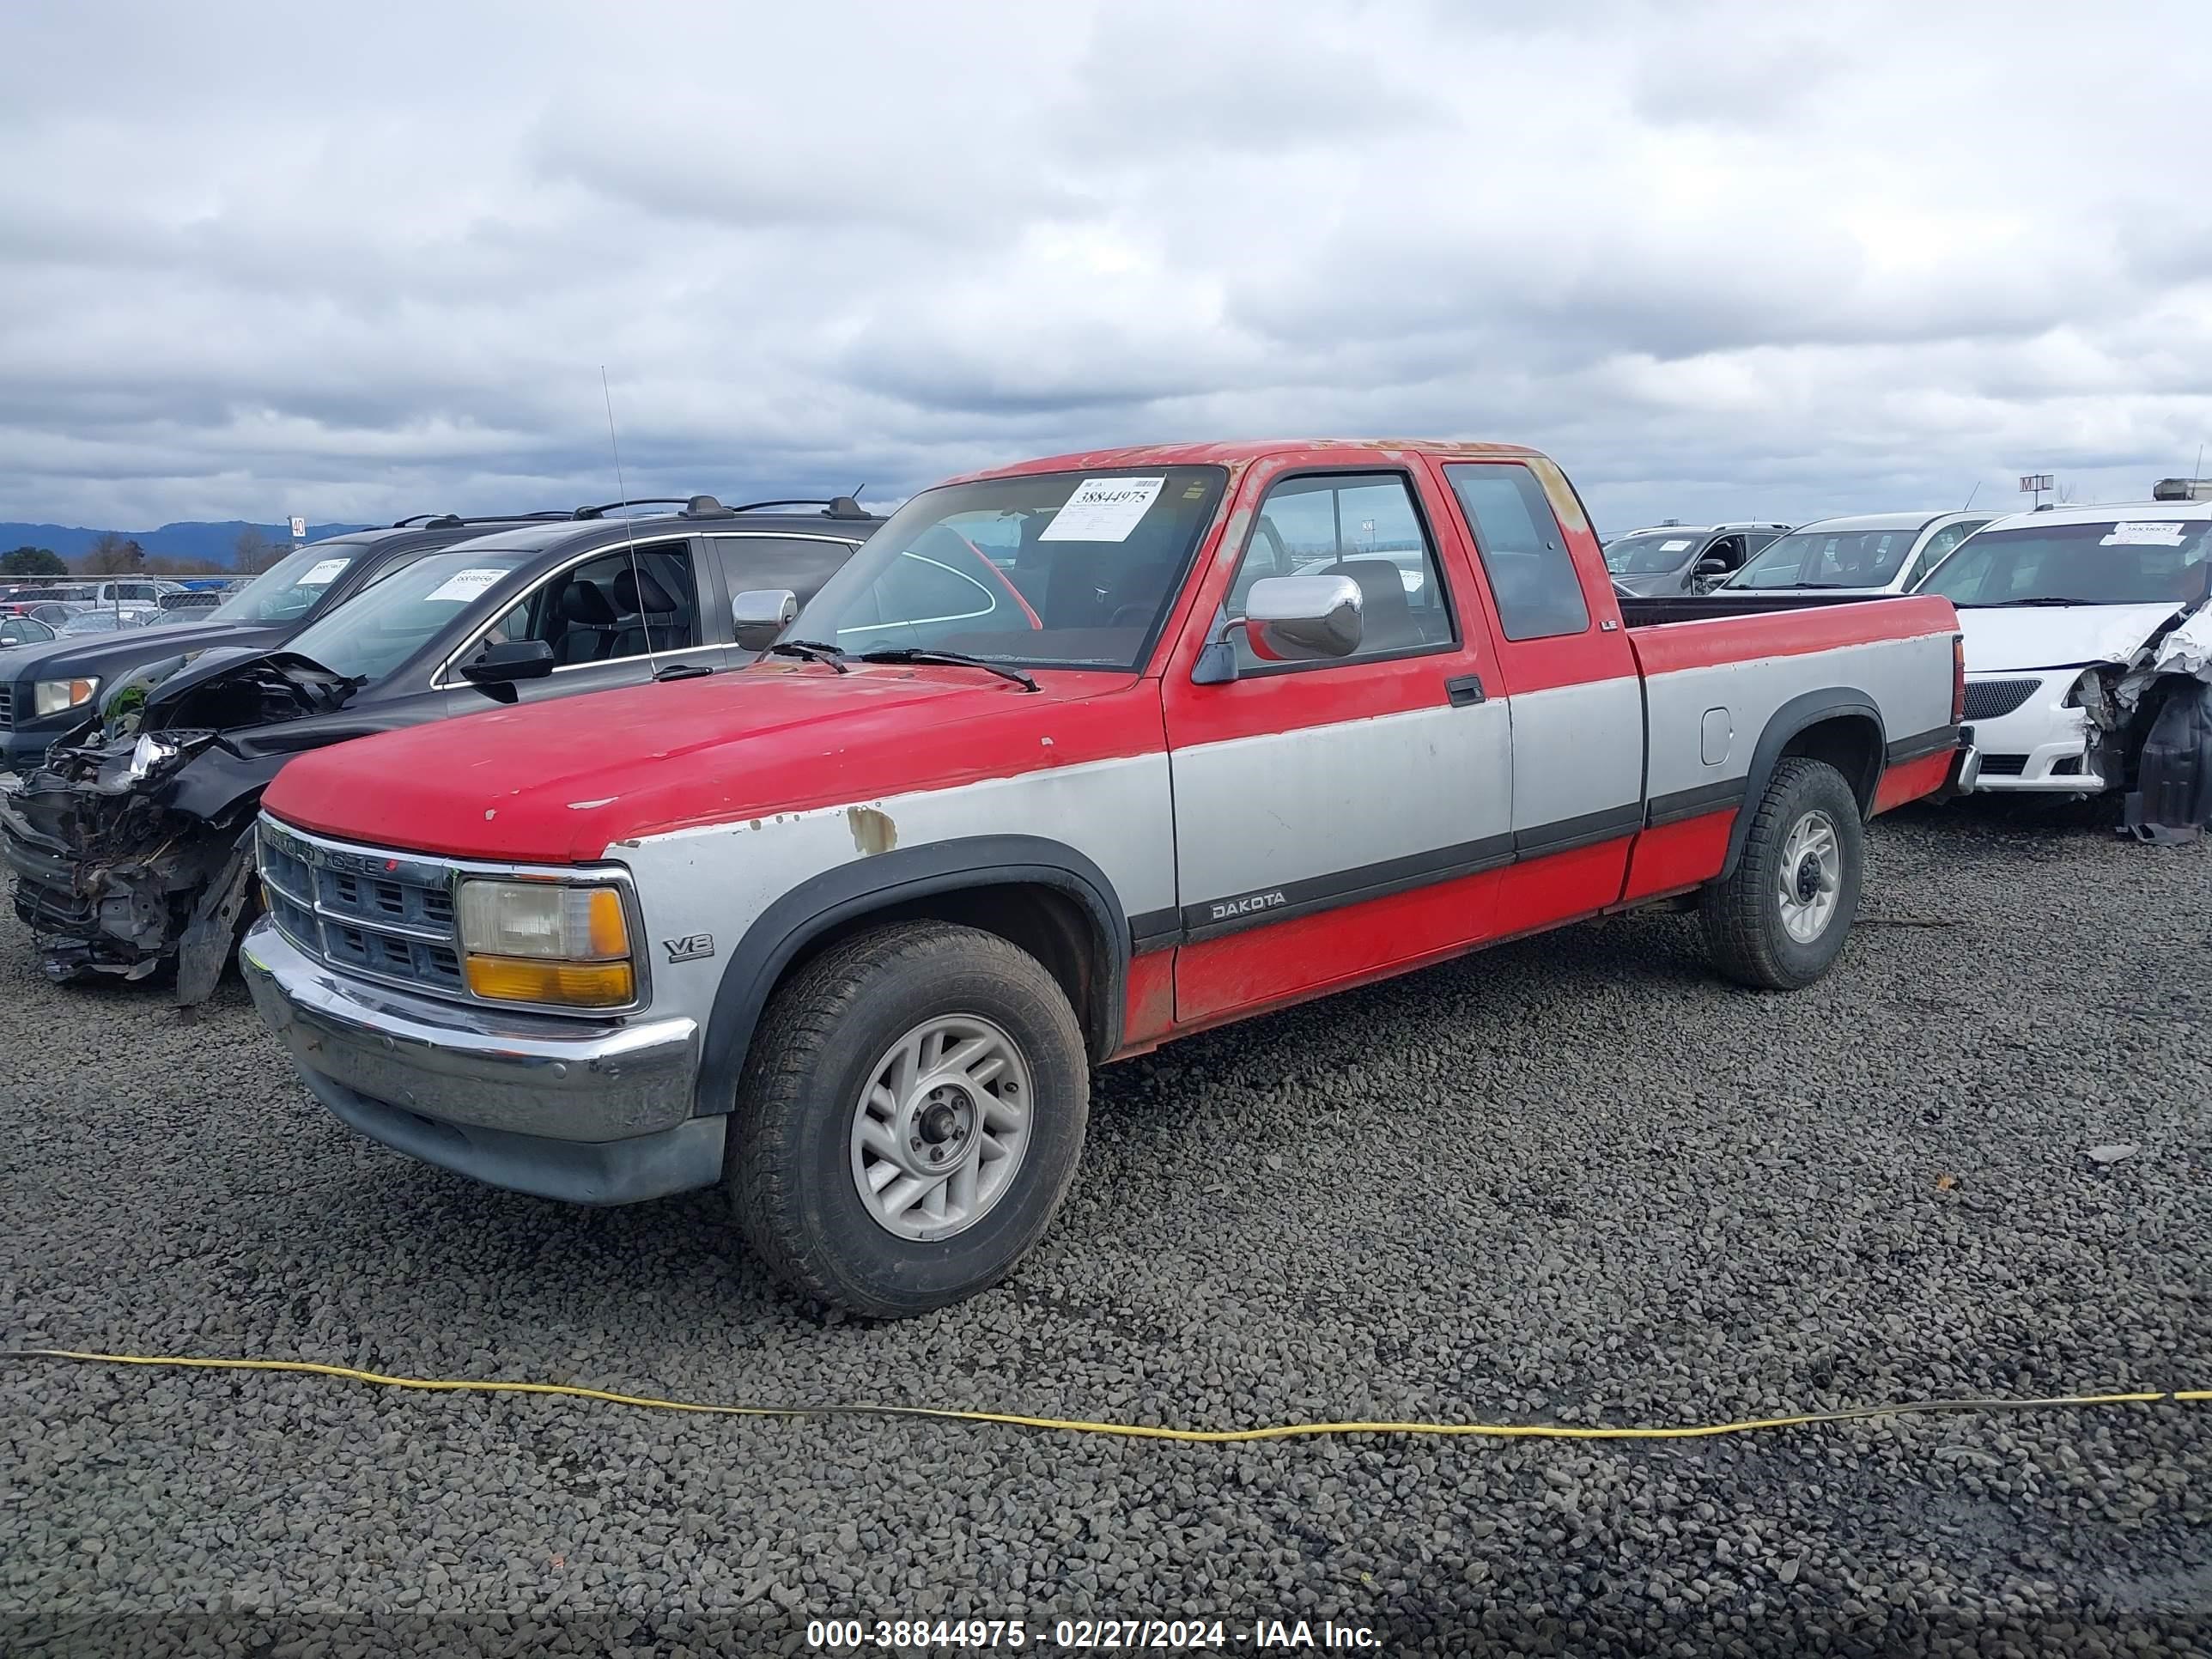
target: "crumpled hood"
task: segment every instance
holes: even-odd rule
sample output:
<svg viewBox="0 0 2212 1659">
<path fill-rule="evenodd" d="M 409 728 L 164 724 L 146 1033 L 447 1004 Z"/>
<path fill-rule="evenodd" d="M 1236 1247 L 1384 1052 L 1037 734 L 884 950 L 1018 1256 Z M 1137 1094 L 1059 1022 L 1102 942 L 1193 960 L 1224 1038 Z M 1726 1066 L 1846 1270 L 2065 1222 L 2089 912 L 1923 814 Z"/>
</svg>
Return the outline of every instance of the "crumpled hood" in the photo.
<svg viewBox="0 0 2212 1659">
<path fill-rule="evenodd" d="M 270 812 L 301 828 L 347 840 L 453 856 L 561 863 L 595 860 L 618 842 L 692 825 L 787 812 L 1146 751 L 1164 746 L 1157 695 L 1122 695 L 1139 684 L 1134 674 L 1039 671 L 1040 694 L 973 668 L 855 665 L 843 676 L 826 666 L 766 662 L 737 672 L 496 709 L 368 738 L 296 759 L 280 774 L 264 800 Z"/>
<path fill-rule="evenodd" d="M 2157 629 L 2181 608 L 2174 602 L 2147 604 L 2060 607 L 1967 608 L 1959 611 L 1968 673 L 1975 674 L 2075 666 L 2102 662 L 2128 663 Z"/>
</svg>

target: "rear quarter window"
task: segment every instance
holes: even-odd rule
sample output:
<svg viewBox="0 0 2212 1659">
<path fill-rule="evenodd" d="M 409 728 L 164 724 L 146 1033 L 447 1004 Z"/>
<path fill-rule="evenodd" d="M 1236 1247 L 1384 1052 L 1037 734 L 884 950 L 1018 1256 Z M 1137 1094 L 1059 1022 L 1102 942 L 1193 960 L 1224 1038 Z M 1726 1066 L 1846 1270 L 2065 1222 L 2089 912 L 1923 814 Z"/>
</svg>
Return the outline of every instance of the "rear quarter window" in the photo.
<svg viewBox="0 0 2212 1659">
<path fill-rule="evenodd" d="M 1589 617 L 1579 577 L 1540 483 L 1521 464 L 1447 464 L 1444 471 L 1468 521 L 1505 636 L 1515 641 L 1582 634 L 1589 627 Z"/>
</svg>

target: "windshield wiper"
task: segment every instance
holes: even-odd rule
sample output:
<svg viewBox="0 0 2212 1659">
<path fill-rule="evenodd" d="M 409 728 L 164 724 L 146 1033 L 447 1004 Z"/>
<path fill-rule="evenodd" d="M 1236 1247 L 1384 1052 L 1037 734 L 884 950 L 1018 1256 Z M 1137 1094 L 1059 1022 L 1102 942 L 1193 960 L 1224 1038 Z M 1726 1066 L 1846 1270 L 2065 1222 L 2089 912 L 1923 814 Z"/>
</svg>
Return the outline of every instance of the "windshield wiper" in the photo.
<svg viewBox="0 0 2212 1659">
<path fill-rule="evenodd" d="M 834 645 L 806 641 L 783 641 L 769 647 L 769 653 L 793 655 L 805 660 L 829 665 L 840 675 L 850 672 L 847 659 L 847 653 Z"/>
<path fill-rule="evenodd" d="M 1032 693 L 1043 689 L 1030 675 L 1018 668 L 960 653 L 916 647 L 896 647 L 872 650 L 859 653 L 858 661 L 891 664 L 937 664 L 981 668 L 1020 685 Z"/>
<path fill-rule="evenodd" d="M 2095 605 L 2106 602 L 2087 599 L 2044 596 L 1997 601 L 1954 602 L 1954 608 L 2002 608 L 2065 607 Z"/>
</svg>

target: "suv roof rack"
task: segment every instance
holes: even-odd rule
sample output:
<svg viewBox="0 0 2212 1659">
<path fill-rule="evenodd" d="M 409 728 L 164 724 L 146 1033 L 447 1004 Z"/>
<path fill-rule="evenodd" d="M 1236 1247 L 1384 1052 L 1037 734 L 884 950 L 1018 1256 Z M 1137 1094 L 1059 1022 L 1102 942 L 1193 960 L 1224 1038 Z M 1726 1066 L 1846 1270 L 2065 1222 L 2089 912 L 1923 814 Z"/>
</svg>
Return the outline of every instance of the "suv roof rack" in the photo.
<svg viewBox="0 0 2212 1659">
<path fill-rule="evenodd" d="M 841 495 L 832 498 L 796 498 L 759 501 L 744 504 L 730 510 L 742 512 L 795 507 L 816 507 L 823 509 L 823 516 L 836 519 L 868 519 L 875 516 L 862 507 L 853 495 Z"/>
<path fill-rule="evenodd" d="M 616 509 L 633 506 L 672 506 L 680 508 L 677 516 L 690 519 L 721 519 L 748 512 L 777 508 L 809 507 L 822 508 L 823 517 L 843 520 L 874 518 L 849 495 L 830 498 L 789 498 L 751 502 L 733 506 L 726 505 L 714 495 L 702 494 L 684 498 L 636 498 L 578 507 L 566 516 L 580 520 L 596 520 Z"/>
<path fill-rule="evenodd" d="M 567 520 L 570 515 L 565 512 L 540 510 L 532 512 L 464 516 L 449 514 L 422 514 L 393 521 L 392 528 L 422 527 L 447 528 L 470 525 Z"/>
</svg>

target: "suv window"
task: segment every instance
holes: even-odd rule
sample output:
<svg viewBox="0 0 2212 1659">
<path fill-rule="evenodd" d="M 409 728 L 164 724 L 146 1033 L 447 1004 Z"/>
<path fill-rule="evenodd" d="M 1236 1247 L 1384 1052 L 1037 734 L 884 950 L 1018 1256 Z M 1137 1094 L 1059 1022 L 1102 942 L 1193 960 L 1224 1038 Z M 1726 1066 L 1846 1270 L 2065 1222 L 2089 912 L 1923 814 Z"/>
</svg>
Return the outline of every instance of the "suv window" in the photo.
<svg viewBox="0 0 2212 1659">
<path fill-rule="evenodd" d="M 1905 585 L 1909 587 L 1926 575 L 1966 538 L 1989 520 L 1964 521 L 1941 528 L 1932 535 L 1919 554 L 1912 568 L 1907 574 Z"/>
<path fill-rule="evenodd" d="M 620 548 L 558 573 L 502 616 L 487 637 L 488 641 L 543 640 L 553 647 L 556 667 L 621 660 L 653 652 L 689 649 L 698 643 L 696 592 L 689 547 L 681 542 L 641 544 L 634 550 Z"/>
<path fill-rule="evenodd" d="M 1231 585 L 1225 611 L 1231 619 L 1243 617 L 1252 585 L 1263 578 L 1296 574 L 1344 574 L 1354 580 L 1362 594 L 1362 641 L 1348 661 L 1389 656 L 1453 642 L 1457 636 L 1435 555 L 1405 477 L 1395 473 L 1305 476 L 1285 479 L 1267 490 Z M 1241 629 L 1231 635 L 1243 670 L 1279 666 L 1256 657 Z"/>
<path fill-rule="evenodd" d="M 1579 579 L 1540 481 L 1522 464 L 1449 464 L 1443 468 L 1470 525 L 1506 638 L 1514 641 L 1581 634 L 1589 627 L 1589 616 Z"/>
<path fill-rule="evenodd" d="M 849 558 L 858 542 L 854 540 L 744 534 L 712 537 L 708 543 L 722 568 L 731 596 L 750 590 L 789 590 L 804 604 Z"/>
</svg>

